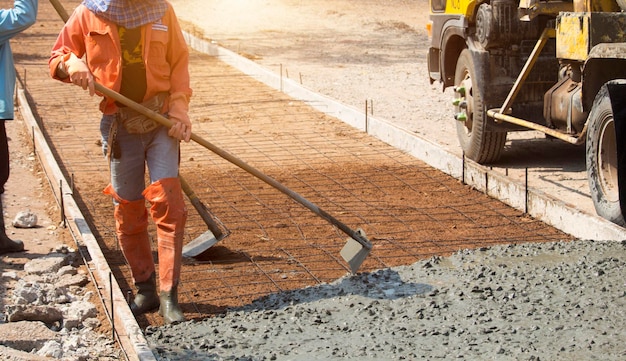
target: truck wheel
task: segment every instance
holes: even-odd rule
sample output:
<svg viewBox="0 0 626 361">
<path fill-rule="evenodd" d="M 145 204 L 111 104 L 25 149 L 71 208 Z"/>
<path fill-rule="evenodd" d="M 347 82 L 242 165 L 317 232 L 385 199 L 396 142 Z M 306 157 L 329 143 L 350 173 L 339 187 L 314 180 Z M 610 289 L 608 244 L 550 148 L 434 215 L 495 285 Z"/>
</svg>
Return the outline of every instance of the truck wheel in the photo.
<svg viewBox="0 0 626 361">
<path fill-rule="evenodd" d="M 596 97 L 588 119 L 589 123 L 586 144 L 586 159 L 587 173 L 591 196 L 598 215 L 612 222 L 622 226 L 626 225 L 620 208 L 618 180 L 617 145 L 613 113 L 607 87 L 603 86 Z"/>
<path fill-rule="evenodd" d="M 487 126 L 487 113 L 476 82 L 474 63 L 469 49 L 464 49 L 458 59 L 455 76 L 455 97 L 457 128 L 458 139 L 466 157 L 481 164 L 494 162 L 498 160 L 506 142 L 506 132 L 498 132 L 490 131 Z"/>
</svg>

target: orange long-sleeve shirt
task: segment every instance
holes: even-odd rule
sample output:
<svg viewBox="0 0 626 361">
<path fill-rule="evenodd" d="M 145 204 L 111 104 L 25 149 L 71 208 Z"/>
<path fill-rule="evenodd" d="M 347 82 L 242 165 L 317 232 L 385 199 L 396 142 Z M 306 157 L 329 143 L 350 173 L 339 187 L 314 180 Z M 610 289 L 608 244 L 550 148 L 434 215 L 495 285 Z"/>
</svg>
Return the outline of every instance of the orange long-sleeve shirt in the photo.
<svg viewBox="0 0 626 361">
<path fill-rule="evenodd" d="M 146 71 L 147 88 L 144 100 L 152 97 L 161 92 L 167 92 L 171 95 L 163 110 L 186 116 L 190 98 L 192 94 L 188 72 L 189 52 L 172 6 L 168 2 L 168 9 L 160 22 L 149 23 L 141 27 L 141 38 L 143 46 L 143 55 Z M 56 79 L 69 82 L 69 79 L 60 79 L 57 73 L 58 64 L 72 52 L 81 59 L 86 54 L 86 62 L 96 82 L 119 93 L 121 83 L 122 63 L 120 42 L 117 25 L 96 16 L 81 3 L 75 10 L 62 29 L 53 47 L 49 61 L 50 75 Z M 100 110 L 105 114 L 113 114 L 118 110 L 114 100 L 105 97 L 100 104 Z"/>
</svg>

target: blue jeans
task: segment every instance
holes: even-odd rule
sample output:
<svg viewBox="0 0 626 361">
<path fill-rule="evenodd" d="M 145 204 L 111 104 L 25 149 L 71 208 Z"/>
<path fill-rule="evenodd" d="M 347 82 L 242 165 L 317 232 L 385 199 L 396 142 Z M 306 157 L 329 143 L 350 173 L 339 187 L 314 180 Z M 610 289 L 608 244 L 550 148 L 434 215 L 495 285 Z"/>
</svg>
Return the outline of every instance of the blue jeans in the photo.
<svg viewBox="0 0 626 361">
<path fill-rule="evenodd" d="M 168 128 L 160 126 L 149 132 L 142 134 L 129 134 L 121 124 L 117 124 L 116 142 L 119 146 L 119 158 L 111 156 L 110 163 L 111 183 L 116 193 L 123 199 L 131 201 L 143 198 L 142 193 L 146 186 L 145 181 L 146 164 L 148 169 L 151 183 L 164 178 L 173 178 L 178 177 L 180 156 L 180 141 L 168 135 Z M 102 138 L 102 147 L 105 157 L 109 146 L 109 133 L 116 115 L 103 115 L 100 126 Z"/>
</svg>

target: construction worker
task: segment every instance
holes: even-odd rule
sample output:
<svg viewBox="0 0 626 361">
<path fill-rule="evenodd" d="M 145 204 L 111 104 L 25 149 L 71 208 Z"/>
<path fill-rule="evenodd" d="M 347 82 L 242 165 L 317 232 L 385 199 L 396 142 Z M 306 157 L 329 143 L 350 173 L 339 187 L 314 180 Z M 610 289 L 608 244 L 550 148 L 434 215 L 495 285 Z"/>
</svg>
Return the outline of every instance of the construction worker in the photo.
<svg viewBox="0 0 626 361">
<path fill-rule="evenodd" d="M 10 239 L 7 235 L 4 220 L 4 215 L 2 199 L 9 176 L 10 171 L 9 152 L 5 123 L 14 118 L 14 93 L 16 78 L 13 56 L 9 40 L 35 23 L 38 9 L 38 0 L 15 0 L 13 8 L 7 9 L 0 9 L 0 84 L 0 129 L 0 214 L 0 249 L 0 254 L 23 251 L 25 246 L 22 241 Z"/>
<path fill-rule="evenodd" d="M 99 105 L 103 115 L 100 122 L 103 150 L 110 162 L 111 183 L 103 191 L 113 198 L 117 237 L 122 251 L 130 267 L 137 292 L 130 306 L 136 316 L 158 308 L 166 324 L 184 321 L 184 315 L 178 303 L 177 288 L 180 276 L 183 237 L 187 214 L 180 182 L 178 177 L 180 140 L 189 142 L 191 134 L 191 125 L 188 115 L 188 106 L 192 91 L 189 84 L 188 62 L 189 58 L 188 50 L 172 6 L 165 0 L 84 0 L 74 11 L 62 29 L 53 47 L 49 61 L 50 73 L 53 78 L 78 85 L 93 95 L 95 91 L 94 81 L 170 118 L 175 124 L 169 129 L 105 96 Z M 155 268 L 148 231 L 148 214 L 145 200 L 150 203 L 150 214 L 157 228 L 159 295 L 156 290 Z M 144 179 L 147 164 L 151 183 L 146 187 Z"/>
</svg>

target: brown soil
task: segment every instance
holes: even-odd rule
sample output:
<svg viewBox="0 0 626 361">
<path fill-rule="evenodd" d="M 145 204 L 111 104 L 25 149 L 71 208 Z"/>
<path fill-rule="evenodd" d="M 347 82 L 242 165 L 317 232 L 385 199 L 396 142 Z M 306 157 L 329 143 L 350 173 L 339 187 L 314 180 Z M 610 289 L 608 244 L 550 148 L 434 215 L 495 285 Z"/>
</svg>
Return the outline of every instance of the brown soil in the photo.
<svg viewBox="0 0 626 361">
<path fill-rule="evenodd" d="M 194 52 L 191 59 L 192 86 L 194 93 L 191 110 L 195 133 L 284 184 L 352 228 L 362 228 L 375 246 L 359 272 L 413 263 L 418 260 L 467 248 L 487 247 L 495 244 L 571 240 L 569 236 L 471 188 L 401 152 L 246 76 L 214 58 Z M 230 231 L 230 235 L 197 259 L 185 259 L 180 290 L 180 301 L 188 318 L 202 318 L 222 311 L 227 307 L 243 305 L 260 296 L 335 280 L 350 271 L 338 253 L 345 243 L 346 235 L 287 196 L 194 142 L 182 144 L 181 171 L 201 199 Z M 42 2 L 37 25 L 27 31 L 14 45 L 18 73 L 32 100 L 31 104 L 53 146 L 55 154 L 68 179 L 74 179 L 76 197 L 98 240 L 123 291 L 132 290 L 132 281 L 115 240 L 112 201 L 100 191 L 108 184 L 108 169 L 99 145 L 97 98 L 91 98 L 79 88 L 51 80 L 48 75 L 47 63 L 50 47 L 63 23 L 48 2 Z M 206 227 L 189 204 L 190 215 L 186 237 L 188 242 L 206 231 Z M 151 314 L 138 320 L 142 326 L 162 324 L 159 315 Z M 72 9 L 79 1 L 64 1 L 65 8 Z"/>
</svg>

